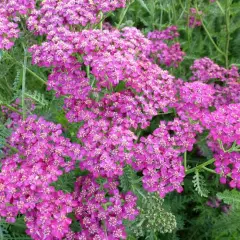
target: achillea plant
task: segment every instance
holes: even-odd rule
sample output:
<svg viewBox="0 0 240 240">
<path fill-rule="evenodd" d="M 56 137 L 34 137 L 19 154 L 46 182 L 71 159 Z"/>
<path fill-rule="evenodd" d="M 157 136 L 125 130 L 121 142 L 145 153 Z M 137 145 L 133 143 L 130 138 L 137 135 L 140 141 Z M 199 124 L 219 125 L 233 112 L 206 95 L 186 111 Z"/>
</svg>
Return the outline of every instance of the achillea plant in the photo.
<svg viewBox="0 0 240 240">
<path fill-rule="evenodd" d="M 189 174 L 194 173 L 192 188 L 204 198 L 209 194 L 204 174 L 211 177 L 210 173 L 220 176 L 220 183 L 228 183 L 233 188 L 240 188 L 239 175 L 240 168 L 239 155 L 240 148 L 239 75 L 236 65 L 228 66 L 229 34 L 227 38 L 225 53 L 217 46 L 203 22 L 201 12 L 188 6 L 190 13 L 187 37 L 190 41 L 190 27 L 203 27 L 214 46 L 225 57 L 226 69 L 207 58 L 196 59 L 190 67 L 192 77 L 175 77 L 173 72 L 180 69 L 186 54 L 182 49 L 180 42 L 181 36 L 176 25 L 159 30 L 151 29 L 146 36 L 137 28 L 132 26 L 121 27 L 128 10 L 134 5 L 133 1 L 117 0 L 89 0 L 67 1 L 48 0 L 44 1 L 0 1 L 0 61 L 3 54 L 16 68 L 8 71 L 16 71 L 21 74 L 10 88 L 10 101 L 0 100 L 2 116 L 3 120 L 12 119 L 4 128 L 11 128 L 14 132 L 1 136 L 4 156 L 1 161 L 0 184 L 0 216 L 10 223 L 14 223 L 18 218 L 24 216 L 26 232 L 34 240 L 76 239 L 89 240 L 103 239 L 108 240 L 127 239 L 128 236 L 154 238 L 166 233 L 171 233 L 180 228 L 179 219 L 172 214 L 170 205 L 165 206 L 162 201 L 175 192 L 185 194 L 184 186 L 189 178 Z M 104 24 L 104 19 L 109 17 L 111 12 L 122 7 L 117 25 Z M 22 50 L 23 62 L 14 57 L 14 48 Z M 139 0 L 145 11 L 150 12 L 147 4 Z M 45 94 L 48 99 L 41 109 L 36 105 L 45 101 Z M 61 102 L 60 110 L 55 109 L 54 102 Z M 226 8 L 226 27 L 228 32 L 229 22 Z M 40 91 L 30 95 L 27 88 Z M 49 110 L 57 111 L 56 116 L 49 114 Z M 29 98 L 31 102 L 30 106 L 25 102 Z M 205 154 L 207 148 L 210 154 Z"/>
</svg>

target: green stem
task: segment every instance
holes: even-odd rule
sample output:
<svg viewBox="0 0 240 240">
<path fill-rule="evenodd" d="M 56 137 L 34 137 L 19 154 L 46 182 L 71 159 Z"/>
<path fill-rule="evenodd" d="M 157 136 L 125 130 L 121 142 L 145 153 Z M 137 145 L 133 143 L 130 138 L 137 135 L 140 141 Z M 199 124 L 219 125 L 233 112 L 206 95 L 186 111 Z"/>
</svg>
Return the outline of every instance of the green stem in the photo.
<svg viewBox="0 0 240 240">
<path fill-rule="evenodd" d="M 188 49 L 190 45 L 190 12 L 191 0 L 188 0 L 187 3 L 187 30 L 188 44 Z"/>
<path fill-rule="evenodd" d="M 187 172 L 187 152 L 184 152 L 184 164 L 185 172 Z"/>
<path fill-rule="evenodd" d="M 214 170 L 211 169 L 206 167 L 202 167 L 203 169 L 207 171 L 212 173 L 217 174 Z"/>
<path fill-rule="evenodd" d="M 229 0 L 226 0 L 225 18 L 226 22 L 226 38 L 225 53 L 225 60 L 226 68 L 230 67 L 229 66 L 229 57 L 228 59 L 229 53 L 229 47 L 230 37 L 229 24 L 230 20 L 229 5 Z"/>
<path fill-rule="evenodd" d="M 9 148 L 16 153 L 18 152 L 18 149 L 15 148 L 10 145 L 11 144 L 6 143 L 5 145 L 8 149 Z"/>
<path fill-rule="evenodd" d="M 160 13 L 160 27 L 162 27 L 163 15 L 163 10 L 161 6 Z"/>
<path fill-rule="evenodd" d="M 47 81 L 43 79 L 31 70 L 26 66 L 26 70 L 33 76 L 42 83 L 46 85 L 47 83 L 46 84 Z M 3 53 L 7 55 L 11 58 L 11 59 L 15 61 L 15 62 L 23 67 L 24 67 L 24 65 L 18 61 L 9 54 L 6 52 Z"/>
<path fill-rule="evenodd" d="M 25 92 L 24 91 L 24 96 L 27 98 L 31 99 L 35 102 L 40 103 L 35 99 L 37 98 L 35 98 L 31 95 Z"/>
<path fill-rule="evenodd" d="M 187 175 L 196 171 L 196 170 L 200 170 L 200 169 L 209 165 L 213 163 L 215 160 L 214 158 L 211 159 L 197 166 L 186 171 L 186 175 Z"/>
<path fill-rule="evenodd" d="M 216 3 L 220 9 L 223 14 L 225 14 L 225 12 L 219 1 L 216 1 Z"/>
<path fill-rule="evenodd" d="M 199 11 L 196 4 L 195 6 L 196 10 L 199 16 L 203 27 L 207 35 L 214 46 L 218 52 L 224 56 L 225 56 L 225 52 L 222 51 L 217 45 L 213 39 L 205 24 L 203 19 L 201 15 L 200 13 L 199 15 Z"/>
<path fill-rule="evenodd" d="M 12 111 L 17 113 L 22 114 L 22 112 L 21 112 L 15 108 L 8 104 L 4 103 L 0 103 L 0 105 L 4 106 Z"/>
<path fill-rule="evenodd" d="M 33 76 L 37 79 L 42 83 L 46 85 L 47 84 L 45 80 L 44 80 L 36 74 L 31 70 L 30 69 L 26 67 L 26 70 Z"/>
<path fill-rule="evenodd" d="M 178 21 L 181 19 L 185 12 L 187 12 L 186 8 L 186 4 L 184 7 L 183 5 L 181 1 L 181 0 L 179 2 L 182 9 L 182 11 L 178 19 Z"/>
<path fill-rule="evenodd" d="M 25 99 L 26 83 L 26 76 L 27 60 L 27 52 L 25 47 L 23 44 L 24 52 L 24 59 L 23 68 L 22 83 L 22 112 L 23 120 L 27 119 L 26 118 L 26 110 Z"/>
<path fill-rule="evenodd" d="M 104 13 L 100 12 L 100 21 L 99 26 L 100 30 L 103 30 L 103 14 Z"/>
<path fill-rule="evenodd" d="M 90 79 L 90 66 L 89 65 L 87 66 L 86 67 L 87 78 Z"/>
<path fill-rule="evenodd" d="M 140 196 L 141 194 L 141 198 L 142 196 L 145 200 L 146 198 L 142 192 L 141 191 L 140 192 L 138 188 L 134 189 L 136 188 L 133 188 L 133 192 L 135 192 L 135 189 L 137 191 Z"/>
<path fill-rule="evenodd" d="M 137 143 L 139 141 L 141 133 L 142 133 L 142 130 L 140 130 L 137 134 L 137 138 L 134 143 Z"/>
<path fill-rule="evenodd" d="M 214 46 L 219 53 L 225 56 L 225 54 L 217 45 L 213 39 L 206 26 L 202 18 L 201 19 L 202 25 L 204 29 L 207 34 L 207 35 Z"/>
<path fill-rule="evenodd" d="M 133 2 L 130 2 L 127 6 L 127 7 L 122 9 L 120 16 L 120 19 L 116 27 L 118 30 L 120 26 L 121 25 L 128 10 L 130 6 Z"/>
</svg>

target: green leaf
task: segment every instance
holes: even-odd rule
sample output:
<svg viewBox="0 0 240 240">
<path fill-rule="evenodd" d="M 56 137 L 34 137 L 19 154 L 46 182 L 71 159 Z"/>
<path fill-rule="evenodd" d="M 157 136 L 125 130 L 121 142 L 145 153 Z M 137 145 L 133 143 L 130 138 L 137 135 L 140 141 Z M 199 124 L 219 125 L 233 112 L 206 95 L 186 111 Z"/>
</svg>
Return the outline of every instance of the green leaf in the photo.
<svg viewBox="0 0 240 240">
<path fill-rule="evenodd" d="M 237 209 L 240 209 L 240 192 L 234 189 L 235 190 L 228 191 L 230 190 L 225 190 L 225 191 L 221 193 L 217 193 L 217 197 L 222 200 L 224 201 L 224 203 L 228 204 Z"/>
<path fill-rule="evenodd" d="M 200 196 L 204 197 L 208 197 L 208 193 L 209 193 L 208 189 L 206 189 L 206 184 L 203 176 L 201 175 L 200 175 L 199 171 L 195 171 L 195 176 L 194 174 L 193 179 L 192 181 L 195 189 Z"/>
<path fill-rule="evenodd" d="M 25 223 L 23 222 L 23 218 L 17 218 L 16 222 L 12 224 L 10 224 L 6 222 L 2 219 L 0 222 L 0 240 L 31 240 L 31 238 L 24 233 L 19 232 L 19 230 L 15 231 L 17 228 L 18 230 L 20 225 L 21 226 L 21 230 L 24 230 L 25 232 Z"/>
<path fill-rule="evenodd" d="M 32 99 L 35 103 L 36 104 L 36 108 L 43 108 L 48 106 L 49 104 L 49 100 L 48 102 L 45 98 L 45 95 L 37 91 L 32 92 L 28 91 L 29 92 L 25 92 L 25 97 L 28 98 Z"/>
<path fill-rule="evenodd" d="M 12 131 L 11 130 L 11 129 L 6 128 L 6 126 L 5 125 L 0 123 L 0 158 L 3 157 L 2 150 L 6 144 L 6 140 L 10 135 Z M 6 124 L 10 123 L 8 122 L 8 120 Z"/>
<path fill-rule="evenodd" d="M 123 192 L 126 192 L 131 191 L 135 193 L 139 198 L 145 198 L 145 192 L 142 187 L 141 183 L 141 179 L 140 178 L 134 170 L 128 165 L 124 168 L 124 173 L 120 178 L 120 187 L 121 187 Z"/>
<path fill-rule="evenodd" d="M 2 59 L 3 55 L 3 50 L 0 50 L 0 61 Z"/>
<path fill-rule="evenodd" d="M 151 15 L 151 12 L 145 3 L 144 0 L 137 0 L 144 9 Z"/>
<path fill-rule="evenodd" d="M 208 147 L 206 137 L 202 137 L 202 139 L 201 137 L 197 143 L 197 145 L 201 152 L 201 155 L 207 158 L 207 159 L 211 159 L 213 156 L 213 154 L 210 148 Z"/>
</svg>

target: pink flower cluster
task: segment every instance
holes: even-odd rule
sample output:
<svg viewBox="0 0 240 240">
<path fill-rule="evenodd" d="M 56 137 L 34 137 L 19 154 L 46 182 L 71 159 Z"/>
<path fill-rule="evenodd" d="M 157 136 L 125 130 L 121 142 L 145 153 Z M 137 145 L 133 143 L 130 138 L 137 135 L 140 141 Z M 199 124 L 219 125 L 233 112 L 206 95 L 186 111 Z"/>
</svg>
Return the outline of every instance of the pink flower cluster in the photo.
<svg viewBox="0 0 240 240">
<path fill-rule="evenodd" d="M 174 78 L 154 64 L 147 58 L 149 46 L 149 42 L 139 31 L 134 28 L 124 28 L 123 32 L 115 31 L 106 31 L 92 30 L 84 31 L 78 34 L 72 34 L 72 42 L 60 40 L 56 43 L 49 41 L 40 46 L 34 46 L 30 49 L 33 54 L 33 62 L 41 66 L 54 66 L 54 70 L 49 79 L 49 89 L 54 89 L 58 95 L 70 95 L 66 102 L 66 107 L 69 111 L 67 116 L 70 121 L 80 121 L 89 117 L 97 116 L 95 108 L 102 108 L 102 103 L 106 107 L 105 98 L 101 99 L 103 95 L 104 88 L 112 90 L 118 86 L 121 82 L 125 84 L 125 87 L 133 89 L 143 96 L 137 96 L 129 91 L 124 91 L 116 95 L 120 99 L 126 103 L 137 105 L 143 109 L 144 113 L 138 112 L 132 120 L 132 124 L 136 129 L 138 122 L 142 124 L 143 128 L 147 126 L 151 117 L 157 114 L 158 108 L 167 111 L 167 106 L 176 101 L 174 83 Z M 72 54 L 81 54 L 85 66 L 89 67 L 89 72 L 94 78 L 91 83 L 84 71 L 76 70 L 83 67 L 78 61 L 76 56 L 72 56 Z M 78 110 L 87 108 L 88 113 Z M 66 61 L 62 61 L 63 54 Z M 132 102 L 134 97 L 135 104 Z M 135 112 L 132 106 L 132 112 Z M 63 66 L 57 68 L 55 66 Z"/>
<path fill-rule="evenodd" d="M 14 0 L 8 1 L 4 0 L 0 2 L 0 49 L 10 49 L 14 44 L 14 39 L 18 38 L 19 34 L 18 23 L 19 20 L 20 22 L 19 14 L 24 15 L 28 14 L 28 10 L 33 9 L 35 6 L 35 1 L 31 0 L 28 1 L 24 0 Z"/>
<path fill-rule="evenodd" d="M 179 36 L 179 34 L 177 31 L 177 27 L 175 26 L 171 26 L 166 29 L 161 31 L 148 32 L 148 39 L 150 39 L 152 44 L 151 45 L 151 56 L 155 59 L 161 64 L 163 64 L 167 66 L 171 66 L 178 67 L 179 63 L 181 63 L 185 54 L 181 49 L 181 47 L 179 43 L 174 43 L 170 45 L 168 41 L 173 40 Z"/>
<path fill-rule="evenodd" d="M 84 153 L 83 161 L 79 162 L 81 169 L 86 169 L 92 173 L 94 177 L 101 177 L 113 178 L 122 175 L 124 166 L 132 163 L 135 151 L 138 147 L 133 129 L 144 128 L 150 125 L 151 118 L 161 111 L 167 111 L 170 106 L 177 101 L 175 83 L 175 79 L 156 65 L 148 58 L 150 42 L 135 28 L 125 28 L 121 32 L 117 30 L 113 31 L 85 30 L 74 36 L 71 42 L 71 53 L 81 54 L 84 65 L 89 67 L 89 73 L 94 79 L 88 79 L 84 72 L 76 69 L 82 67 L 77 61 L 77 56 L 72 60 L 69 52 L 69 59 L 73 64 L 65 64 L 60 68 L 56 66 L 49 78 L 48 88 L 56 91 L 57 95 L 69 95 L 64 102 L 68 120 L 72 122 L 84 121 L 84 125 L 79 129 L 78 136 L 83 145 Z M 168 192 L 176 189 L 181 190 L 182 177 L 172 179 L 170 183 L 176 187 L 171 187 L 163 179 L 171 179 L 171 172 L 182 170 L 181 163 L 182 159 L 180 155 L 183 151 L 174 151 L 172 146 L 173 158 L 169 162 L 168 171 L 162 171 L 162 176 L 159 180 L 162 184 L 163 193 L 158 192 L 163 196 Z M 41 59 L 38 63 L 42 66 L 46 66 L 47 54 L 52 55 L 52 59 L 57 59 L 56 52 L 50 46 L 51 42 L 47 42 L 44 46 L 35 46 L 31 49 L 34 61 Z M 182 143 L 188 149 L 192 148 L 194 141 L 195 134 L 189 136 L 186 134 L 187 138 L 182 134 L 181 140 L 177 140 L 178 148 L 182 149 Z M 113 92 L 122 83 L 127 89 L 118 92 Z M 49 63 L 54 66 L 58 65 L 58 60 L 54 60 Z M 147 147 L 145 145 L 143 155 L 147 155 Z M 148 182 L 152 180 L 145 178 L 146 190 Z M 64 44 L 68 44 L 67 39 L 63 36 Z M 142 166 L 142 171 L 149 166 Z M 169 143 L 165 148 L 171 147 Z M 161 166 L 155 166 L 157 170 Z M 185 171 L 181 171 L 183 176 Z"/>
<path fill-rule="evenodd" d="M 133 132 L 129 130 L 124 128 L 124 126 L 111 126 L 112 122 L 103 119 L 101 120 L 89 120 L 80 128 L 78 134 L 78 138 L 83 142 L 86 153 L 84 156 L 85 158 L 80 164 L 81 169 L 86 169 L 93 173 L 94 177 L 98 177 L 101 176 L 111 178 L 123 175 L 123 169 L 126 164 L 131 162 L 132 154 L 133 143 L 136 138 Z"/>
<path fill-rule="evenodd" d="M 183 87 L 180 90 L 180 96 L 182 101 L 187 104 L 195 104 L 195 105 L 207 108 L 213 104 L 214 96 L 214 92 L 215 94 L 214 88 L 210 85 L 208 85 L 198 81 L 191 83 L 185 83 Z"/>
<path fill-rule="evenodd" d="M 102 185 L 100 185 L 90 176 L 85 177 L 79 177 L 75 184 L 75 190 L 73 194 L 76 205 L 74 209 L 75 218 L 80 224 L 82 229 L 81 233 L 68 233 L 67 238 L 69 240 L 82 239 L 86 240 L 95 239 L 93 240 L 102 239 L 116 240 L 119 239 L 127 239 L 125 228 L 123 225 L 123 220 L 134 220 L 138 214 L 138 210 L 136 210 L 136 202 L 137 198 L 131 193 L 121 194 L 120 193 L 117 187 L 118 183 L 110 179 Z"/>
<path fill-rule="evenodd" d="M 240 154 L 237 152 L 226 152 L 226 149 L 230 149 L 233 144 L 240 145 L 240 121 L 239 123 L 240 115 L 239 109 L 240 99 L 239 95 L 240 87 L 239 79 L 240 77 L 237 67 L 233 66 L 229 69 L 226 69 L 218 65 L 208 58 L 204 58 L 195 60 L 191 68 L 193 75 L 190 80 L 195 81 L 194 84 L 205 86 L 201 92 L 201 98 L 205 98 L 206 102 L 205 107 L 198 108 L 198 111 L 194 109 L 195 112 L 188 113 L 188 116 L 196 116 L 193 120 L 199 120 L 202 126 L 209 131 L 208 141 L 208 145 L 214 154 L 216 170 L 221 176 L 221 183 L 229 182 L 230 186 L 240 188 L 240 183 L 239 164 Z M 183 99 L 189 96 L 189 100 L 195 98 L 185 91 L 186 95 L 182 94 Z M 187 109 L 180 105 L 181 112 L 186 113 Z M 196 91 L 200 92 L 199 86 Z M 230 176 L 231 181 L 228 180 Z"/>
<path fill-rule="evenodd" d="M 14 44 L 13 39 L 18 38 L 19 33 L 18 24 L 11 21 L 9 20 L 6 9 L 5 11 L 5 8 L 2 8 L 0 3 L 0 49 L 10 49 Z"/>
<path fill-rule="evenodd" d="M 214 163 L 216 167 L 215 171 L 221 176 L 220 181 L 223 185 L 224 184 L 228 183 L 230 187 L 240 189 L 240 153 L 238 152 L 224 152 L 220 149 L 214 154 L 215 162 L 216 163 Z"/>
<path fill-rule="evenodd" d="M 53 73 L 49 76 L 48 89 L 54 89 L 57 96 L 66 95 L 65 104 L 66 116 L 70 122 L 84 122 L 78 133 L 78 137 L 83 146 L 83 158 L 80 162 L 80 168 L 89 170 L 94 177 L 117 178 L 123 174 L 123 169 L 126 164 L 134 166 L 138 171 L 142 171 L 144 175 L 144 187 L 149 191 L 156 191 L 163 197 L 169 192 L 176 190 L 182 191 L 181 185 L 184 175 L 184 169 L 182 165 L 182 153 L 193 148 L 195 141 L 196 133 L 202 130 L 197 124 L 191 124 L 187 117 L 185 120 L 177 119 L 171 124 L 161 124 L 158 131 L 163 131 L 163 135 L 166 139 L 164 143 L 159 144 L 159 137 L 148 136 L 146 141 L 142 137 L 139 144 L 135 132 L 140 128 L 144 129 L 150 125 L 151 119 L 160 112 L 167 112 L 169 108 L 175 106 L 178 101 L 178 83 L 182 81 L 176 79 L 157 65 L 149 58 L 152 41 L 147 39 L 135 28 L 125 28 L 121 30 L 84 30 L 78 33 L 73 33 L 64 28 L 58 30 L 48 41 L 39 46 L 35 45 L 31 49 L 33 56 L 33 63 L 46 67 L 53 66 Z M 173 27 L 157 33 L 163 39 L 173 40 L 178 34 L 177 29 Z M 148 162 L 152 158 L 156 158 L 155 153 L 150 151 L 153 145 L 159 156 L 160 166 L 158 160 L 152 165 Z M 152 184 L 151 170 L 156 172 L 155 186 L 151 188 Z M 176 135 L 172 137 L 170 132 L 174 131 Z M 160 128 L 168 128 L 164 131 Z M 135 161 L 136 156 L 140 159 Z M 150 157 L 145 159 L 146 155 Z"/>
<path fill-rule="evenodd" d="M 140 137 L 140 143 L 135 146 L 132 165 L 135 170 L 143 172 L 143 185 L 146 190 L 150 192 L 158 192 L 161 197 L 165 197 L 166 194 L 174 190 L 180 193 L 183 189 L 181 185 L 185 175 L 185 170 L 182 164 L 182 159 L 179 155 L 187 151 L 191 151 L 196 140 L 196 131 L 193 126 L 188 122 L 181 121 L 180 119 L 175 119 L 174 121 L 167 124 L 165 122 L 161 122 L 158 128 L 152 134 L 147 137 Z"/>
<path fill-rule="evenodd" d="M 226 106 L 220 107 L 215 111 L 210 114 L 205 116 L 205 117 L 202 121 L 203 125 L 210 131 L 210 135 L 215 141 L 219 140 L 223 141 L 221 142 L 228 147 L 232 145 L 234 142 L 239 145 L 240 145 L 240 103 L 238 104 L 230 104 Z"/>
<path fill-rule="evenodd" d="M 18 38 L 19 33 L 18 24 L 22 15 L 23 17 L 28 16 L 27 21 L 28 29 L 38 35 L 46 34 L 50 40 L 57 31 L 61 31 L 64 27 L 65 30 L 76 32 L 79 31 L 79 25 L 84 27 L 88 24 L 98 24 L 101 19 L 101 13 L 103 14 L 126 6 L 126 0 L 75 0 L 65 1 L 51 0 L 41 1 L 39 8 L 35 0 L 10 0 L 12 1 L 3 0 L 0 4 L 0 49 L 10 49 L 14 44 L 14 39 Z"/>
<path fill-rule="evenodd" d="M 218 65 L 208 58 L 205 57 L 201 59 L 195 60 L 191 68 L 193 75 L 190 79 L 194 81 L 198 80 L 209 84 L 213 86 L 215 90 L 214 101 L 214 106 L 216 107 L 223 106 L 227 104 L 236 103 L 240 103 L 240 94 L 239 96 L 240 86 L 239 81 L 240 77 L 237 67 L 233 65 L 230 69 L 226 69 Z"/>
<path fill-rule="evenodd" d="M 25 215 L 28 234 L 34 239 L 41 240 L 65 239 L 70 240 L 107 239 L 111 240 L 126 239 L 126 232 L 122 220 L 133 220 L 138 213 L 136 209 L 136 198 L 132 193 L 120 194 L 118 187 L 119 176 L 123 175 L 125 166 L 129 165 L 142 175 L 143 187 L 150 192 L 156 192 L 162 197 L 175 190 L 181 192 L 185 172 L 182 155 L 187 151 L 192 151 L 198 134 L 205 130 L 209 131 L 209 146 L 214 153 L 216 170 L 221 176 L 221 182 L 227 182 L 227 177 L 231 177 L 230 187 L 240 187 L 239 153 L 223 151 L 217 141 L 222 141 L 224 147 L 228 149 L 235 143 L 240 145 L 239 76 L 237 68 L 225 69 L 207 58 L 196 60 L 191 68 L 193 75 L 190 83 L 175 78 L 159 67 L 156 63 L 177 67 L 185 55 L 181 50 L 179 43 L 167 43 L 180 36 L 175 25 L 162 31 L 149 32 L 147 39 L 138 29 L 128 27 L 118 30 L 107 26 L 108 30 L 91 29 L 99 23 L 101 14 L 126 5 L 126 0 L 73 0 L 67 1 L 47 0 L 42 2 L 36 10 L 32 1 L 24 2 L 23 7 L 0 10 L 0 16 L 6 14 L 4 25 L 0 25 L 0 44 L 3 37 L 10 40 L 17 36 L 17 25 L 8 25 L 9 21 L 21 14 L 30 14 L 27 27 L 37 35 L 47 34 L 46 41 L 39 45 L 35 45 L 30 48 L 33 63 L 42 67 L 52 67 L 52 72 L 48 78 L 48 90 L 54 90 L 57 97 L 64 96 L 64 108 L 68 121 L 82 123 L 77 134 L 79 145 L 62 136 L 61 126 L 33 116 L 29 117 L 24 121 L 20 121 L 10 139 L 10 143 L 18 152 L 2 161 L 2 170 L 0 174 L 0 215 L 12 222 L 19 213 Z M 88 172 L 86 176 L 79 177 L 75 183 L 74 193 L 66 193 L 56 190 L 52 185 L 65 173 L 77 168 Z M 150 133 L 141 135 L 142 131 L 151 125 L 152 118 L 160 114 L 167 114 L 174 110 L 174 120 L 160 121 L 159 126 Z M 76 233 L 69 229 L 73 220 L 79 224 L 81 232 Z M 6 35 L 5 31 L 15 29 L 15 35 Z M 194 26 L 198 23 L 190 18 L 190 25 Z M 87 30 L 83 28 L 87 25 L 93 25 Z M 191 9 L 193 16 L 197 11 Z M 16 1 L 8 1 L 14 5 Z"/>
<path fill-rule="evenodd" d="M 180 100 L 176 105 L 177 112 L 179 116 L 183 119 L 190 119 L 196 121 L 197 121 L 201 120 L 203 116 L 209 113 L 209 108 L 214 105 L 213 104 L 215 99 L 215 91 L 213 87 L 213 86 L 203 83 L 199 81 L 194 81 L 196 82 L 187 82 L 183 84 L 179 88 L 179 94 Z"/>
<path fill-rule="evenodd" d="M 235 81 L 239 79 L 239 75 L 237 67 L 233 65 L 230 69 L 224 69 L 226 68 L 220 66 L 215 63 L 210 59 L 206 57 L 203 58 L 195 60 L 193 66 L 192 64 L 191 68 L 193 75 L 193 76 L 189 79 L 194 81 L 196 80 L 204 82 L 208 82 L 212 80 L 225 82 L 227 81 L 231 81 L 229 82 Z"/>
<path fill-rule="evenodd" d="M 0 177 L 0 215 L 6 218 L 7 222 L 14 222 L 19 213 L 24 214 L 27 228 L 27 233 L 34 239 L 62 239 L 65 237 L 68 239 L 86 239 L 86 240 L 103 238 L 104 239 L 125 239 L 126 235 L 122 220 L 123 219 L 133 220 L 138 213 L 136 209 L 136 197 L 129 193 L 123 195 L 119 193 L 117 181 L 109 179 L 104 185 L 104 191 L 92 176 L 84 177 L 80 177 L 76 183 L 74 193 L 65 193 L 61 191 L 57 191 L 50 185 L 58 180 L 59 176 L 74 169 L 75 169 L 76 161 L 82 159 L 82 155 L 84 151 L 78 144 L 72 143 L 67 139 L 61 136 L 62 131 L 60 125 L 56 125 L 36 116 L 32 116 L 21 122 L 9 140 L 12 146 L 16 148 L 19 152 L 9 157 L 5 158 L 2 162 Z M 77 220 L 81 226 L 82 230 L 80 233 L 73 233 L 70 228 L 72 221 L 67 215 L 70 213 L 74 213 Z"/>
<path fill-rule="evenodd" d="M 13 205 L 19 212 L 25 215 L 25 220 L 27 229 L 26 232 L 31 238 L 36 240 L 49 239 L 49 240 L 62 239 L 68 235 L 71 231 L 70 226 L 72 222 L 72 219 L 68 217 L 68 214 L 72 213 L 76 205 L 76 201 L 73 200 L 73 196 L 71 194 L 60 191 L 56 191 L 53 187 L 49 187 L 42 195 L 32 195 L 32 189 L 28 190 L 18 202 Z M 24 212 L 22 207 L 26 208 Z"/>
<path fill-rule="evenodd" d="M 35 8 L 35 0 L 2 0 L 0 6 L 1 4 L 1 8 L 4 8 L 7 13 L 7 15 L 13 17 L 17 16 L 17 14 L 24 15 L 25 15 L 31 10 Z"/>
<path fill-rule="evenodd" d="M 71 221 L 67 219 L 66 214 L 70 213 L 72 207 L 71 196 L 60 191 L 56 191 L 51 185 L 53 182 L 57 181 L 59 176 L 75 168 L 76 160 L 81 158 L 81 149 L 79 145 L 72 143 L 67 139 L 61 136 L 62 131 L 60 125 L 56 125 L 41 118 L 37 119 L 37 116 L 32 116 L 21 122 L 12 135 L 9 141 L 12 147 L 19 151 L 15 154 L 2 160 L 0 179 L 0 215 L 6 218 L 7 221 L 14 222 L 17 215 L 20 213 L 25 215 L 29 234 L 35 239 L 53 239 L 55 237 L 60 240 L 59 230 L 63 236 L 68 230 L 69 225 Z M 48 238 L 46 236 L 52 236 Z"/>
<path fill-rule="evenodd" d="M 62 28 L 64 26 L 69 29 L 73 27 L 76 32 L 79 26 L 85 26 L 88 24 L 97 24 L 100 20 L 100 12 L 104 13 L 115 10 L 117 8 L 121 8 L 125 6 L 127 0 L 65 0 L 61 1 L 55 0 L 48 0 L 41 2 L 41 8 L 33 11 L 28 19 L 28 26 L 29 30 L 41 35 L 50 33 L 54 31 L 58 28 Z"/>
<path fill-rule="evenodd" d="M 224 106 L 220 107 L 215 111 L 207 115 L 202 119 L 202 123 L 205 128 L 209 130 L 209 146 L 213 151 L 215 160 L 216 172 L 220 174 L 222 183 L 226 183 L 229 176 L 232 179 L 229 183 L 231 187 L 236 187 L 240 188 L 240 153 L 233 150 L 232 147 L 233 146 L 237 147 L 240 143 L 240 103 L 236 104 L 231 104 Z"/>
</svg>

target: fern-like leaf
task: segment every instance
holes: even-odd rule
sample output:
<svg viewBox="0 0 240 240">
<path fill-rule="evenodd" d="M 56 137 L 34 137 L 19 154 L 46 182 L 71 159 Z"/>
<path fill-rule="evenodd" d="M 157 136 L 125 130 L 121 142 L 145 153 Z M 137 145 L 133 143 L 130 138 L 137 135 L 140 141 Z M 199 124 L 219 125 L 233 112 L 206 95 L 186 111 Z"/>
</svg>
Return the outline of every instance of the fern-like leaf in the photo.
<svg viewBox="0 0 240 240">
<path fill-rule="evenodd" d="M 142 7 L 143 8 L 151 15 L 151 12 L 146 4 L 143 0 L 138 0 L 139 3 Z"/>
<path fill-rule="evenodd" d="M 235 190 L 228 191 L 230 190 L 225 190 L 225 191 L 221 193 L 217 193 L 217 197 L 222 200 L 225 201 L 223 202 L 232 206 L 232 207 L 236 209 L 240 209 L 240 192 L 234 189 Z"/>
<path fill-rule="evenodd" d="M 223 213 L 215 222 L 215 223 L 213 226 L 213 233 L 214 239 L 231 239 L 235 240 L 239 239 L 240 233 L 240 223 L 239 225 L 240 219 L 240 211 L 231 210 L 228 214 Z"/>
<path fill-rule="evenodd" d="M 206 157 L 207 159 L 211 159 L 213 156 L 213 154 L 211 150 L 210 149 L 207 144 L 207 140 L 208 132 L 204 132 L 203 134 L 199 136 L 198 140 L 197 145 L 200 151 L 202 156 Z"/>
<path fill-rule="evenodd" d="M 0 158 L 3 157 L 3 153 L 2 149 L 5 147 L 6 143 L 6 139 L 10 136 L 11 132 L 11 130 L 7 128 L 6 127 L 5 125 L 0 123 Z M 10 123 L 9 122 L 8 120 L 6 124 Z"/>
<path fill-rule="evenodd" d="M 206 184 L 203 176 L 201 175 L 200 175 L 199 171 L 195 171 L 195 176 L 194 174 L 193 179 L 192 181 L 195 189 L 199 195 L 203 197 L 207 197 L 209 192 L 206 188 Z"/>
<path fill-rule="evenodd" d="M 30 240 L 31 238 L 27 236 L 27 235 L 23 233 L 11 231 L 13 230 L 11 229 L 14 225 L 14 222 L 13 224 L 9 224 L 3 220 L 1 220 L 0 223 L 0 240 Z"/>
<path fill-rule="evenodd" d="M 137 196 L 141 198 L 145 198 L 145 192 L 142 187 L 141 182 L 141 180 L 139 176 L 137 176 L 137 174 L 130 166 L 126 166 L 124 170 L 124 174 L 120 177 L 120 185 L 122 189 L 123 192 L 127 192 L 130 191 L 134 192 Z"/>
<path fill-rule="evenodd" d="M 37 91 L 32 92 L 28 91 L 25 93 L 25 97 L 28 98 L 32 99 L 36 105 L 36 108 L 45 108 L 49 105 L 49 101 L 45 99 L 45 98 L 44 94 L 41 93 Z"/>
</svg>

